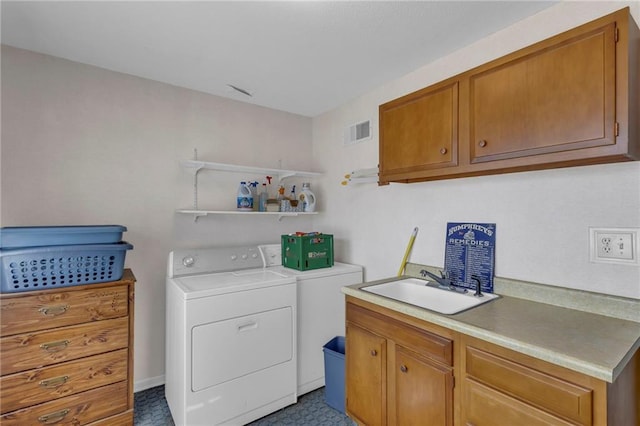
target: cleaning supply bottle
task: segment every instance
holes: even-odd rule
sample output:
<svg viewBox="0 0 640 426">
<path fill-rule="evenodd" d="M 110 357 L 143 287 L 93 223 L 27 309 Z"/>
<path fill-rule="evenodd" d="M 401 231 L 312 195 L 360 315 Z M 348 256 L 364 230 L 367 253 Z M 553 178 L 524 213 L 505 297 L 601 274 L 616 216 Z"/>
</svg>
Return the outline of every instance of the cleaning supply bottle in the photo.
<svg viewBox="0 0 640 426">
<path fill-rule="evenodd" d="M 253 200 L 253 210 L 258 212 L 259 208 L 259 199 L 258 188 L 257 189 L 258 183 L 259 182 L 255 181 L 253 182 L 249 182 L 249 185 L 251 192 Z"/>
<path fill-rule="evenodd" d="M 259 195 L 258 211 L 262 212 L 266 212 L 267 210 L 266 208 L 268 196 L 266 179 L 262 184 L 261 191 Z"/>
<path fill-rule="evenodd" d="M 267 198 L 268 200 L 271 196 L 272 192 L 272 188 L 271 184 L 272 176 L 268 176 L 267 174 L 266 178 L 267 182 L 267 188 L 266 186 L 267 194 Z"/>
<path fill-rule="evenodd" d="M 301 202 L 303 207 L 302 208 L 304 212 L 314 212 L 316 205 L 316 198 L 314 194 L 310 189 L 310 183 L 303 183 L 301 192 L 299 198 L 299 202 Z"/>
<path fill-rule="evenodd" d="M 242 181 L 238 189 L 237 196 L 237 209 L 240 211 L 253 211 L 253 198 L 251 190 L 244 180 Z"/>
<path fill-rule="evenodd" d="M 284 200 L 285 198 L 284 194 L 285 190 L 284 186 L 280 185 L 278 189 L 278 193 L 277 198 L 278 201 Z"/>
</svg>

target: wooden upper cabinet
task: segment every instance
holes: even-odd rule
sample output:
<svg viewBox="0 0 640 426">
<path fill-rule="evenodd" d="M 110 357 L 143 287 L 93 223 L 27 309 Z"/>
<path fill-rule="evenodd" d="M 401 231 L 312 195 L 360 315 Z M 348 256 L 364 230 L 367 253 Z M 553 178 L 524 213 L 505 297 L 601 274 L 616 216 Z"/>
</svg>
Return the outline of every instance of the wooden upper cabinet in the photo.
<svg viewBox="0 0 640 426">
<path fill-rule="evenodd" d="M 458 83 L 454 81 L 413 93 L 380 106 L 379 111 L 380 133 L 380 181 L 385 182 L 389 176 L 394 179 L 410 178 L 425 170 L 455 166 L 457 162 L 458 132 Z"/>
<path fill-rule="evenodd" d="M 410 182 L 626 161 L 640 160 L 640 31 L 629 12 L 628 7 L 502 57 L 426 88 L 379 106 L 380 146 L 380 185 L 392 182 Z"/>
<path fill-rule="evenodd" d="M 470 102 L 471 162 L 489 161 L 615 144 L 615 121 L 616 57 L 615 53 L 616 35 L 616 23 L 609 24 L 567 39 L 547 47 L 537 48 L 533 52 L 470 76 Z"/>
</svg>

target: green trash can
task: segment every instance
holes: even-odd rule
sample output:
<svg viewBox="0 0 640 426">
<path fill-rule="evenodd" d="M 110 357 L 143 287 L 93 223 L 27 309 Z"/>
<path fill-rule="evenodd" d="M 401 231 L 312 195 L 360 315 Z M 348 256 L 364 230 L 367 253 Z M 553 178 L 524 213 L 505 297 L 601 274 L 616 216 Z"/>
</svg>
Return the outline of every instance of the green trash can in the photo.
<svg viewBox="0 0 640 426">
<path fill-rule="evenodd" d="M 345 410 L 345 336 L 336 336 L 323 346 L 325 374 L 325 400 L 326 404 L 344 414 Z"/>
</svg>

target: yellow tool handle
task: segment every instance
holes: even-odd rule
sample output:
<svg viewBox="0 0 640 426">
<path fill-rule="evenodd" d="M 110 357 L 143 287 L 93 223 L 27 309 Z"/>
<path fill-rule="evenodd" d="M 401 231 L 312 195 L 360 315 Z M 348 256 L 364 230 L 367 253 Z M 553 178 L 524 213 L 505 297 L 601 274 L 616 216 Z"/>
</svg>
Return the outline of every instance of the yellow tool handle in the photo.
<svg viewBox="0 0 640 426">
<path fill-rule="evenodd" d="M 410 253 L 416 237 L 418 231 L 418 227 L 415 227 L 412 233 L 407 246 L 402 262 L 400 268 L 398 272 L 398 276 L 401 276 L 403 273 Z"/>
</svg>

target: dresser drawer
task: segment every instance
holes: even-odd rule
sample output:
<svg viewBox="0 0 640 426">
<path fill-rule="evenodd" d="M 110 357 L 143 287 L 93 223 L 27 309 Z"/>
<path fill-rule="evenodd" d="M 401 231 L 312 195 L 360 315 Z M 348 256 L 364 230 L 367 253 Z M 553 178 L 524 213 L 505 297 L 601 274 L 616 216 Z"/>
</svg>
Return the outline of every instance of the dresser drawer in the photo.
<svg viewBox="0 0 640 426">
<path fill-rule="evenodd" d="M 89 424 L 88 426 L 132 426 L 134 421 L 134 413 L 133 408 L 127 411 Z"/>
<path fill-rule="evenodd" d="M 592 424 L 592 391 L 561 379 L 493 354 L 468 346 L 466 350 L 466 374 L 478 381 L 534 406 L 543 407 L 552 413 L 572 420 L 581 424 Z"/>
<path fill-rule="evenodd" d="M 32 295 L 4 295 L 0 300 L 0 313 L 2 320 L 0 327 L 0 336 L 6 336 L 107 319 L 122 317 L 128 315 L 128 285 L 124 284 L 116 286 L 100 286 L 95 284 L 72 290 L 62 291 L 46 291 L 38 292 Z"/>
<path fill-rule="evenodd" d="M 115 415 L 128 409 L 128 386 L 126 381 L 69 396 L 2 415 L 0 422 L 1 426 L 16 426 L 54 424 L 60 426 L 66 425 L 73 426 L 84 425 L 103 418 Z"/>
<path fill-rule="evenodd" d="M 0 339 L 0 369 L 1 375 L 5 375 L 68 361 L 128 347 L 129 341 L 129 317 L 124 317 L 115 319 L 100 321 L 79 325 L 60 328 L 54 330 L 9 336 Z"/>
<path fill-rule="evenodd" d="M 128 369 L 128 349 L 122 349 L 115 351 L 38 369 L 25 371 L 0 378 L 0 409 L 2 414 L 12 411 L 110 384 L 126 380 Z"/>
</svg>

